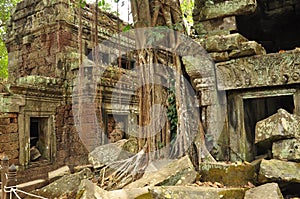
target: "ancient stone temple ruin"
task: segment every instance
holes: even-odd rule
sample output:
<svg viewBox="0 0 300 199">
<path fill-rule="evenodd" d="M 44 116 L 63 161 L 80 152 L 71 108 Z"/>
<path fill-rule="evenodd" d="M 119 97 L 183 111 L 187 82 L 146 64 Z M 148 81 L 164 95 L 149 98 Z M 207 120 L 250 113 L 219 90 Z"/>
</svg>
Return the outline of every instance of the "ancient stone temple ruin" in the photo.
<svg viewBox="0 0 300 199">
<path fill-rule="evenodd" d="M 283 108 L 291 114 L 300 115 L 300 93 L 299 89 L 300 75 L 300 60 L 299 39 L 295 35 L 300 32 L 299 24 L 294 22 L 300 18 L 300 5 L 298 1 L 285 1 L 243 0 L 239 1 L 234 0 L 230 1 L 219 1 L 213 4 L 208 1 L 196 1 L 196 7 L 194 11 L 195 29 L 199 36 L 198 40 L 209 53 L 215 62 L 217 77 L 219 81 L 217 89 L 226 92 L 227 104 L 226 123 L 222 138 L 221 148 L 230 150 L 230 160 L 243 160 L 252 161 L 257 156 L 264 154 L 268 149 L 255 145 L 255 126 L 257 122 L 276 113 L 278 109 Z M 200 93 L 200 103 L 204 111 L 203 115 L 209 115 L 210 110 L 214 105 L 210 100 L 210 86 L 209 78 L 194 79 Z M 214 118 L 204 118 L 208 129 Z"/>
<path fill-rule="evenodd" d="M 51 1 L 25 0 L 18 4 L 12 15 L 9 25 L 6 43 L 9 54 L 9 76 L 8 83 L 1 93 L 1 145 L 0 152 L 8 156 L 11 162 L 19 166 L 20 174 L 28 179 L 46 175 L 48 171 L 63 165 L 78 165 L 87 164 L 87 149 L 82 143 L 76 130 L 72 110 L 72 95 L 80 65 L 84 65 L 86 71 L 90 70 L 88 64 L 80 64 L 80 53 L 84 61 L 91 55 L 95 44 L 95 19 L 92 7 L 79 8 L 67 1 Z M 131 106 L 122 106 L 121 111 L 114 112 L 113 118 L 110 94 L 114 91 L 113 87 L 116 83 L 118 73 L 124 73 L 125 69 L 133 66 L 133 61 L 127 62 L 123 55 L 121 68 L 112 67 L 104 73 L 102 85 L 96 85 L 104 91 L 102 95 L 103 109 L 102 113 L 105 121 L 107 131 L 112 132 L 118 122 L 120 130 L 130 129 L 130 122 L 135 122 L 137 118 L 137 102 L 133 95 Z M 125 24 L 118 18 L 108 13 L 100 12 L 98 16 L 97 35 L 100 42 L 112 36 L 124 28 Z M 112 52 L 106 56 L 101 56 L 102 62 L 110 62 L 118 57 L 118 51 Z M 85 115 L 88 119 L 93 109 L 87 105 Z M 117 82 L 128 92 L 130 85 Z M 82 22 L 79 22 L 78 13 L 81 8 Z M 92 116 L 90 121 L 85 121 L 88 125 L 92 123 Z M 77 38 L 81 33 L 81 40 Z M 123 139 L 127 135 L 121 134 Z M 21 176 L 18 181 L 22 182 Z M 82 23 L 81 28 L 78 23 Z M 122 103 L 119 101 L 114 104 Z M 126 91 L 122 95 L 126 95 Z"/>
<path fill-rule="evenodd" d="M 219 160 L 250 162 L 261 156 L 268 154 L 279 161 L 288 159 L 294 161 L 300 161 L 299 143 L 300 91 L 300 23 L 300 2 L 296 0 L 283 1 L 279 0 L 233 0 L 229 1 L 221 0 L 215 1 L 196 0 L 194 12 L 194 40 L 204 47 L 215 63 L 216 77 L 204 76 L 190 77 L 197 93 L 202 120 L 206 133 L 214 137 L 212 154 Z M 0 91 L 0 143 L 0 151 L 19 167 L 20 181 L 41 178 L 50 171 L 65 165 L 72 167 L 87 164 L 87 148 L 97 144 L 91 141 L 90 146 L 83 146 L 75 126 L 73 108 L 77 106 L 72 99 L 77 81 L 77 76 L 80 71 L 81 61 L 92 56 L 96 44 L 123 30 L 126 24 L 111 14 L 100 12 L 96 20 L 92 6 L 79 8 L 65 0 L 42 1 L 38 0 L 23 0 L 14 10 L 9 24 L 6 44 L 9 55 L 9 81 Z M 107 138 L 101 138 L 106 143 L 130 137 L 125 133 L 134 130 L 133 125 L 138 119 L 138 97 L 133 95 L 132 87 L 126 80 L 120 82 L 117 73 L 128 75 L 128 80 L 138 75 L 128 70 L 134 67 L 134 58 L 119 56 L 118 48 L 100 57 L 104 64 L 117 59 L 123 59 L 121 67 L 109 67 L 103 74 L 101 83 L 95 85 L 103 93 L 96 93 L 97 99 L 102 100 L 103 106 L 95 112 L 102 114 Z M 219 106 L 224 111 L 220 134 L 215 138 L 216 124 L 220 121 L 211 114 L 215 106 Z M 94 107 L 86 104 L 84 115 L 86 120 L 81 128 L 88 130 L 93 121 Z M 120 100 L 115 100 L 111 97 L 117 82 L 123 89 L 120 95 Z M 217 91 L 225 94 L 219 99 L 213 99 L 214 81 L 217 81 Z M 83 65 L 83 72 L 92 72 L 89 63 Z M 275 125 L 284 130 L 270 132 Z M 260 178 L 268 182 L 267 176 L 262 173 Z M 281 153 L 282 148 L 292 154 Z M 135 46 L 132 42 L 128 40 L 128 46 Z M 129 105 L 123 102 L 131 98 Z M 81 14 L 82 21 L 78 20 Z"/>
</svg>

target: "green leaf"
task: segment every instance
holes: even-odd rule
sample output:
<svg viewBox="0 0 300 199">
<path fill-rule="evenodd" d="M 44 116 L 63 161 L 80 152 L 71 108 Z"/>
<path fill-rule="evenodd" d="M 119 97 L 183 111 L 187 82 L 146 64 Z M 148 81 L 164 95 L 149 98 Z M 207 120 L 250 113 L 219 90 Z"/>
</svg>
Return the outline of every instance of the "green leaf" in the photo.
<svg viewBox="0 0 300 199">
<path fill-rule="evenodd" d="M 131 30 L 131 26 L 129 24 L 123 28 L 123 32 L 125 32 Z"/>
</svg>

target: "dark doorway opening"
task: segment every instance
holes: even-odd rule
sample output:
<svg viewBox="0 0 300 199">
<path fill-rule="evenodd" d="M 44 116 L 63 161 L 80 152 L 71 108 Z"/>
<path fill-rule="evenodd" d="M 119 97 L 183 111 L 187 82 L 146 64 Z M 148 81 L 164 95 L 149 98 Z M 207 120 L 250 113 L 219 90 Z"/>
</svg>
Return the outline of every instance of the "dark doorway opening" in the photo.
<svg viewBox="0 0 300 199">
<path fill-rule="evenodd" d="M 30 120 L 30 161 L 32 162 L 42 160 L 49 160 L 50 156 L 50 150 L 49 141 L 50 137 L 48 135 L 48 118 L 38 117 L 31 117 Z"/>
<path fill-rule="evenodd" d="M 244 124 L 248 143 L 254 143 L 255 135 L 255 126 L 257 122 L 266 118 L 278 112 L 276 111 L 281 108 L 284 109 L 290 113 L 293 113 L 294 107 L 294 100 L 292 95 L 286 95 L 288 96 L 283 96 L 269 97 L 249 99 L 244 99 Z M 253 144 L 251 151 L 253 152 L 253 157 L 261 155 L 266 154 L 271 151 L 272 144 L 262 146 Z"/>
<path fill-rule="evenodd" d="M 263 45 L 268 53 L 277 52 L 281 50 L 291 50 L 295 48 L 300 46 L 300 37 L 299 39 L 300 31 L 300 0 L 291 0 L 287 1 L 283 0 L 257 0 L 258 5 L 256 10 L 254 14 L 250 15 L 240 16 L 236 16 L 238 32 L 250 40 L 254 40 Z"/>
</svg>

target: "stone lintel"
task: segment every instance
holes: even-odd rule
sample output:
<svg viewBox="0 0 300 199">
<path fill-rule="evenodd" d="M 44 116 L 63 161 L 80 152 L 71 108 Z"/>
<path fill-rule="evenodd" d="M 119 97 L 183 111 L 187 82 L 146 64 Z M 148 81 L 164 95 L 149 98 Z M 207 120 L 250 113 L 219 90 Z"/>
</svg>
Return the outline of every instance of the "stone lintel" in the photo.
<svg viewBox="0 0 300 199">
<path fill-rule="evenodd" d="M 224 81 L 218 85 L 218 89 L 223 90 L 230 90 L 239 89 L 260 87 L 269 86 L 288 85 L 293 84 L 300 83 L 300 51 L 297 50 L 287 51 L 283 53 L 277 53 L 247 57 L 235 59 L 225 62 L 216 63 L 217 78 Z"/>
</svg>

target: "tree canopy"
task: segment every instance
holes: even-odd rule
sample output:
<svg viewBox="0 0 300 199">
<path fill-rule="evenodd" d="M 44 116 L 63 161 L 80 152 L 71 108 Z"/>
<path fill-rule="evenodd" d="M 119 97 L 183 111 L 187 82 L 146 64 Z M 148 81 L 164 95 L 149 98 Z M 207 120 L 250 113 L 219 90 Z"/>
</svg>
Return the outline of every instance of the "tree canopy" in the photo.
<svg viewBox="0 0 300 199">
<path fill-rule="evenodd" d="M 1 0 L 0 3 L 0 77 L 2 78 L 6 78 L 8 74 L 7 69 L 8 61 L 7 50 L 5 46 L 4 40 L 6 35 L 6 23 L 10 16 L 12 8 L 21 0 Z"/>
</svg>

